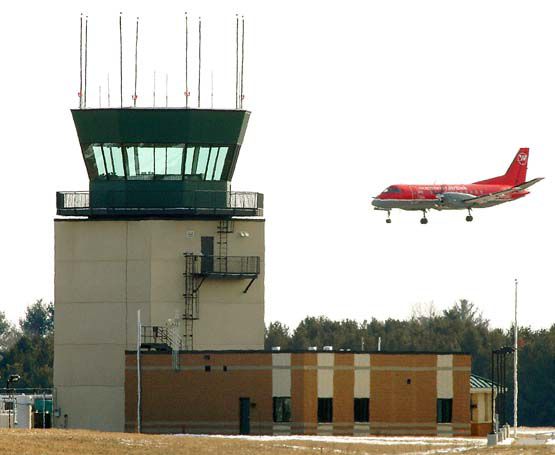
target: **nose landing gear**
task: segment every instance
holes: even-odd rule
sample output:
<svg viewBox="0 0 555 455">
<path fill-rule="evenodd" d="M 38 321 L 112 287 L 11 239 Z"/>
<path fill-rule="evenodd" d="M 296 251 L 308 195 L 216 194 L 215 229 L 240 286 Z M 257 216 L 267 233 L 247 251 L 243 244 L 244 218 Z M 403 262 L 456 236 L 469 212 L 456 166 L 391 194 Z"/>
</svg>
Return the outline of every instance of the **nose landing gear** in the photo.
<svg viewBox="0 0 555 455">
<path fill-rule="evenodd" d="M 388 216 L 386 220 L 387 225 L 388 224 L 391 224 L 392 221 L 390 215 L 390 210 L 387 211 Z"/>
<path fill-rule="evenodd" d="M 472 222 L 473 220 L 473 216 L 471 214 L 471 210 L 469 207 L 468 211 L 468 215 L 466 217 L 466 221 L 468 222 Z"/>
</svg>

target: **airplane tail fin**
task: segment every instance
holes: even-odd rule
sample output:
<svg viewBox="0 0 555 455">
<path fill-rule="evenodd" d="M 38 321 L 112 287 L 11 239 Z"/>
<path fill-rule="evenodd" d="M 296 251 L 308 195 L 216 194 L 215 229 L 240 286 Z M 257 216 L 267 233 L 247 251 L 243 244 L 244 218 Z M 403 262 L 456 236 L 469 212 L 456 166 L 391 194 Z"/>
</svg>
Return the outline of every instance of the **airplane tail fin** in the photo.
<svg viewBox="0 0 555 455">
<path fill-rule="evenodd" d="M 504 175 L 480 181 L 474 183 L 481 184 L 492 184 L 516 186 L 526 182 L 527 164 L 528 164 L 529 148 L 520 148 L 508 169 Z"/>
</svg>

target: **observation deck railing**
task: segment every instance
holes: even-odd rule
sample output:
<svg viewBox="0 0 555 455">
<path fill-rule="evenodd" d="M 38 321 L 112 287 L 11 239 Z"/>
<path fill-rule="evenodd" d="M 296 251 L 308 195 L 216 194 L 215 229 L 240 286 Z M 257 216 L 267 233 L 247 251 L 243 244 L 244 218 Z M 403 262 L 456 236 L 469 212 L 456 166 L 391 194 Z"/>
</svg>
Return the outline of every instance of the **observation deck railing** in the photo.
<svg viewBox="0 0 555 455">
<path fill-rule="evenodd" d="M 209 277 L 232 278 L 256 278 L 260 273 L 260 256 L 198 256 L 199 262 L 194 274 Z"/>
<path fill-rule="evenodd" d="M 82 216 L 103 217 L 126 216 L 134 217 L 149 216 L 263 216 L 264 194 L 253 192 L 212 191 L 202 190 L 193 190 L 191 191 L 112 191 L 102 197 L 101 201 L 95 202 L 94 195 L 88 192 L 56 192 L 56 198 L 57 214 L 63 216 Z"/>
</svg>

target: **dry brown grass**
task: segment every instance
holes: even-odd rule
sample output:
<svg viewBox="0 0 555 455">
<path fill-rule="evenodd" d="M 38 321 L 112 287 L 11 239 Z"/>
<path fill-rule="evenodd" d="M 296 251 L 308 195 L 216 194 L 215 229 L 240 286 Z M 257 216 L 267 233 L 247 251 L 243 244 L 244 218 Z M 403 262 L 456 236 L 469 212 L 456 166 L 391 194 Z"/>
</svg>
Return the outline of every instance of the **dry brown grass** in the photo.
<svg viewBox="0 0 555 455">
<path fill-rule="evenodd" d="M 144 435 L 125 433 L 111 433 L 77 430 L 0 430 L 0 453 L 41 455 L 60 454 L 99 455 L 123 454 L 146 455 L 201 454 L 227 454 L 231 455 L 272 454 L 330 454 L 338 455 L 345 454 L 418 454 L 449 453 L 451 448 L 454 453 L 475 454 L 482 451 L 488 454 L 542 454 L 555 453 L 555 446 L 538 448 L 498 447 L 492 449 L 474 447 L 474 443 L 470 441 L 453 444 L 446 441 L 439 440 L 423 444 L 412 443 L 399 445 L 365 444 L 346 442 L 327 442 L 304 440 L 285 440 L 237 439 L 210 437 L 158 435 Z"/>
</svg>

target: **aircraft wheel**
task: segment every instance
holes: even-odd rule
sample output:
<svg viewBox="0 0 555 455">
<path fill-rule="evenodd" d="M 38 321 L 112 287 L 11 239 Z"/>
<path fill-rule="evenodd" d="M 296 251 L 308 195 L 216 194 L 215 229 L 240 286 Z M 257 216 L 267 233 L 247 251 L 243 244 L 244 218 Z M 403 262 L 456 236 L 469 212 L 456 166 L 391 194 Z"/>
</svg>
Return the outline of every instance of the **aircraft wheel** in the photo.
<svg viewBox="0 0 555 455">
<path fill-rule="evenodd" d="M 420 221 L 421 224 L 427 224 L 428 222 L 427 218 L 422 218 Z"/>
<path fill-rule="evenodd" d="M 472 222 L 473 220 L 473 216 L 471 215 L 467 215 L 466 217 L 466 221 L 468 222 Z"/>
<path fill-rule="evenodd" d="M 386 223 L 388 224 L 392 224 L 390 223 L 392 222 L 390 218 L 388 218 L 387 220 L 386 218 Z"/>
</svg>

